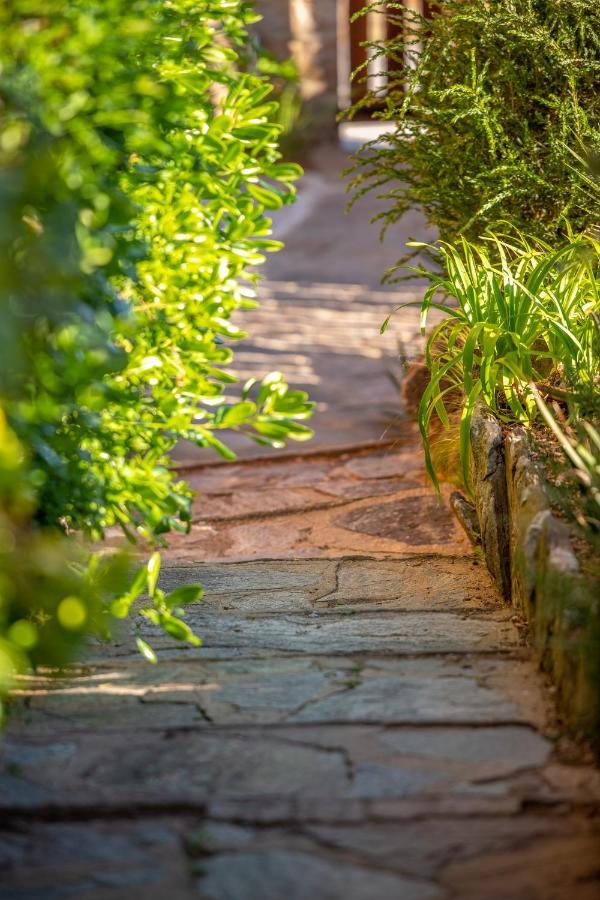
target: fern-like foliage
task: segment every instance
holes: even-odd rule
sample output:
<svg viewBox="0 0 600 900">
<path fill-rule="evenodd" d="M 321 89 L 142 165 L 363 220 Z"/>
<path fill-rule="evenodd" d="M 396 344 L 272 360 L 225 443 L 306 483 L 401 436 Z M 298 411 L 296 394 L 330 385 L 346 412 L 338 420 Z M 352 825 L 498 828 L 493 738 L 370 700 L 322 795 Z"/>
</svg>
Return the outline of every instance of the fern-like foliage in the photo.
<svg viewBox="0 0 600 900">
<path fill-rule="evenodd" d="M 373 49 L 394 59 L 385 96 L 370 95 L 360 104 L 378 108 L 373 115 L 398 125 L 384 145 L 376 143 L 363 149 L 355 158 L 353 188 L 357 195 L 375 189 L 385 205 L 378 217 L 385 227 L 400 219 L 409 208 L 419 206 L 446 242 L 463 236 L 472 241 L 501 219 L 549 242 L 572 229 L 579 233 L 597 221 L 597 209 L 567 147 L 584 147 L 592 155 L 600 150 L 600 4 L 582 0 L 447 0 L 427 18 L 405 9 L 401 3 L 375 1 L 365 11 L 384 13 L 403 35 Z"/>
</svg>

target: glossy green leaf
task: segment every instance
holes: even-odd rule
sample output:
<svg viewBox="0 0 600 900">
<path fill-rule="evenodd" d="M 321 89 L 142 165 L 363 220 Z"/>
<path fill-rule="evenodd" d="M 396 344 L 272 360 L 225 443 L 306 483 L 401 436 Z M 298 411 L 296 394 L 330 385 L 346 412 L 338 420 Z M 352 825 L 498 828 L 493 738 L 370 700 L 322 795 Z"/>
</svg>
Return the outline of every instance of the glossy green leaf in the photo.
<svg viewBox="0 0 600 900">
<path fill-rule="evenodd" d="M 173 609 L 181 604 L 181 606 L 193 603 L 201 599 L 204 595 L 204 589 L 202 585 L 185 585 L 175 589 L 165 596 L 165 604 L 169 609 Z"/>
<path fill-rule="evenodd" d="M 151 597 L 154 596 L 155 592 L 161 565 L 161 559 L 160 554 L 156 551 L 150 558 L 147 565 L 147 584 L 148 592 Z"/>
<path fill-rule="evenodd" d="M 140 652 L 145 659 L 152 664 L 156 664 L 158 661 L 156 654 L 149 644 L 146 641 L 139 637 L 136 637 L 136 644 Z"/>
</svg>

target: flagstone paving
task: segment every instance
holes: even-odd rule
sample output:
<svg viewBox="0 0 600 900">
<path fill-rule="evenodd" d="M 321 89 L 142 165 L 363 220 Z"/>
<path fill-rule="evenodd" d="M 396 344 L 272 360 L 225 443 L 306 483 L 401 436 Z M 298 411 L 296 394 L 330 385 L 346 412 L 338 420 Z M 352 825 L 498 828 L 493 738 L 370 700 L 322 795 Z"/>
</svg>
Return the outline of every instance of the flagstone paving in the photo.
<svg viewBox="0 0 600 900">
<path fill-rule="evenodd" d="M 454 519 L 447 503 L 440 502 L 426 481 L 416 431 L 412 423 L 405 420 L 403 437 L 370 448 L 315 450 L 299 457 L 282 456 L 278 459 L 255 459 L 223 466 L 204 464 L 185 470 L 184 475 L 198 494 L 192 533 L 172 538 L 169 553 L 170 560 L 218 559 L 229 560 L 260 558 L 270 555 L 295 559 L 355 555 L 387 559 L 433 554 L 451 557 L 470 552 L 469 544 Z M 444 498 L 452 491 L 444 487 Z"/>
<path fill-rule="evenodd" d="M 160 577 L 164 588 L 202 581 L 207 599 L 189 609 L 189 622 L 204 638 L 201 648 L 185 648 L 144 622 L 124 625 L 111 644 L 92 643 L 78 666 L 61 679 L 41 671 L 20 683 L 4 743 L 0 795 L 0 900 L 367 900 L 598 900 L 600 896 L 600 773 L 561 732 L 548 686 L 533 664 L 524 627 L 500 601 L 484 567 L 425 479 L 415 428 L 381 400 L 392 396 L 385 358 L 369 350 L 374 337 L 367 338 L 360 366 L 373 403 L 354 440 L 348 426 L 360 406 L 350 361 L 361 352 L 357 336 L 347 360 L 332 359 L 338 393 L 321 393 L 328 424 L 303 451 L 270 458 L 247 454 L 226 467 L 183 452 L 184 473 L 199 493 L 191 535 L 173 540 Z M 296 285 L 294 302 L 314 328 L 298 335 L 296 347 L 313 372 L 327 365 L 311 286 Z M 134 634 L 144 635 L 159 655 L 153 667 L 135 652 Z M 339 304 L 339 335 L 356 326 L 355 311 Z M 274 339 L 266 318 L 257 345 Z"/>
<path fill-rule="evenodd" d="M 466 555 L 378 559 L 349 557 L 168 566 L 163 575 L 164 587 L 200 579 L 207 585 L 208 599 L 191 611 L 190 622 L 204 635 L 205 647 L 188 650 L 143 626 L 142 633 L 156 647 L 160 662 L 153 668 L 134 655 L 129 628 L 113 644 L 90 647 L 86 660 L 63 681 L 40 675 L 21 685 L 24 702 L 15 709 L 4 749 L 5 769 L 0 796 L 1 898 L 89 897 L 322 898 L 597 898 L 600 780 L 596 770 L 560 758 L 550 697 L 506 608 L 499 603 L 481 563 Z"/>
</svg>

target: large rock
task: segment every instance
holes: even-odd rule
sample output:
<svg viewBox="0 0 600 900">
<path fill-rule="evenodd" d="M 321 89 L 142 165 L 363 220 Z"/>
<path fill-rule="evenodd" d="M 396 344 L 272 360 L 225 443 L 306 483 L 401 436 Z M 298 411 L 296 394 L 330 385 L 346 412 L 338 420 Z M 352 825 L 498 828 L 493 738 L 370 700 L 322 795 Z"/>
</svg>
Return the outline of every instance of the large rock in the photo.
<svg viewBox="0 0 600 900">
<path fill-rule="evenodd" d="M 510 602 L 511 595 L 508 508 L 503 436 L 501 428 L 493 414 L 482 405 L 478 405 L 474 413 L 471 424 L 472 475 L 474 498 L 480 525 L 482 546 L 488 567 L 495 579 L 505 599 Z"/>
<path fill-rule="evenodd" d="M 523 428 L 516 428 L 508 434 L 505 444 L 506 470 L 506 480 L 509 514 L 509 548 L 511 584 L 511 595 L 514 604 L 529 621 L 535 612 L 534 605 L 537 574 L 537 561 L 540 539 L 544 521 L 550 512 L 550 507 L 539 472 L 532 459 L 529 451 L 527 434 Z"/>
</svg>

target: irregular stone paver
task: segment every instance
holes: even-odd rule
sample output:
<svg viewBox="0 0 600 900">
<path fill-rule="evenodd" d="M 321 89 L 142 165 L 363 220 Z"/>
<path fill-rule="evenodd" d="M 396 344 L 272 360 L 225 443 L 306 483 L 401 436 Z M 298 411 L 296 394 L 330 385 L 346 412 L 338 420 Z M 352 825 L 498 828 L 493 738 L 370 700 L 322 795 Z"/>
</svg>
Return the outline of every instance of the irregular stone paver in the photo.
<svg viewBox="0 0 600 900">
<path fill-rule="evenodd" d="M 457 666 L 456 658 L 429 658 L 309 657 L 272 657 L 191 662 L 184 657 L 149 671 L 147 667 L 128 665 L 85 673 L 65 684 L 38 679 L 29 687 L 27 711 L 13 716 L 13 731 L 21 721 L 28 733 L 53 731 L 67 716 L 71 733 L 89 729 L 101 731 L 143 727 L 159 728 L 298 721 L 372 721 L 390 723 L 480 722 L 492 719 L 497 722 L 543 722 L 546 709 L 536 707 L 540 698 L 526 660 L 479 657 Z M 507 691 L 505 684 L 512 674 L 520 679 L 519 691 Z"/>
<path fill-rule="evenodd" d="M 363 556 L 355 558 L 302 560 L 263 560 L 236 564 L 210 565 L 172 565 L 162 570 L 159 584 L 166 590 L 171 590 L 174 586 L 201 581 L 206 589 L 206 596 L 201 608 L 238 609 L 247 612 L 296 611 L 312 609 L 315 603 L 319 608 L 347 605 L 411 610 L 462 609 L 471 604 L 473 608 L 487 609 L 497 604 L 494 590 L 483 565 L 471 556 L 448 559 L 431 556 L 421 556 L 400 560 L 377 560 Z"/>
<path fill-rule="evenodd" d="M 488 615 L 461 615 L 457 612 L 423 612 L 365 611 L 353 616 L 353 610 L 336 610 L 307 614 L 286 614 L 276 617 L 265 614 L 207 614 L 191 610 L 186 620 L 200 633 L 206 635 L 210 650 L 184 651 L 187 657 L 212 655 L 235 656 L 261 655 L 266 652 L 303 653 L 373 653 L 379 651 L 393 653 L 445 653 L 487 650 L 493 637 L 497 642 L 497 651 L 515 648 L 515 629 L 505 613 L 500 613 L 499 620 Z M 138 631 L 160 653 L 161 649 L 179 654 L 184 648 L 175 644 L 155 626 L 145 621 L 140 624 Z M 118 653 L 121 645 L 116 642 L 112 651 Z"/>
<path fill-rule="evenodd" d="M 358 246 L 324 248 L 314 258 L 360 257 L 366 287 L 343 283 L 342 268 L 315 279 L 316 261 L 306 260 L 312 283 L 296 283 L 306 238 L 294 232 L 291 270 L 278 261 L 250 329 L 256 337 L 237 356 L 241 376 L 283 368 L 298 385 L 311 387 L 318 402 L 316 442 L 269 460 L 254 451 L 232 466 L 208 464 L 204 453 L 182 448 L 186 476 L 198 493 L 191 536 L 174 539 L 161 574 L 163 588 L 203 581 L 207 600 L 189 609 L 189 620 L 205 640 L 201 648 L 185 648 L 140 621 L 137 630 L 157 648 L 158 665 L 146 665 L 134 649 L 135 629 L 125 623 L 112 644 L 91 644 L 84 660 L 61 679 L 43 671 L 20 682 L 2 752 L 0 780 L 0 900 L 413 900 L 597 900 L 600 895 L 600 773 L 560 739 L 549 691 L 532 662 L 521 629 L 499 600 L 481 562 L 425 479 L 415 427 L 399 417 L 397 391 L 388 376 L 399 339 L 413 349 L 417 324 L 412 313 L 402 313 L 381 341 L 377 326 L 397 298 L 374 288 L 374 266 L 380 271 L 380 251 L 365 250 L 363 225 Z M 308 223 L 311 241 L 340 229 L 323 214 L 341 205 L 341 192 Z"/>
<path fill-rule="evenodd" d="M 83 829 L 80 823 L 38 823 L 5 830 L 0 826 L 0 867 L 4 876 L 0 885 L 0 900 L 52 900 L 56 898 L 119 897 L 143 897 L 149 900 L 182 900 L 189 897 L 189 865 L 182 838 L 200 827 L 200 822 L 193 818 L 187 820 L 157 817 L 154 821 L 131 821 L 91 820 Z M 22 859 L 30 861 L 27 869 L 17 868 Z"/>
<path fill-rule="evenodd" d="M 356 457 L 348 450 L 310 453 L 299 462 L 286 456 L 271 460 L 256 460 L 229 466 L 205 466 L 184 472 L 191 484 L 199 493 L 191 535 L 173 537 L 168 554 L 170 559 L 184 561 L 197 559 L 246 560 L 285 557 L 299 559 L 362 555 L 382 558 L 408 558 L 420 555 L 463 556 L 470 553 L 470 546 L 444 499 L 438 499 L 426 482 L 416 429 L 408 422 L 402 441 L 392 441 L 386 450 L 379 447 L 359 450 Z M 443 488 L 443 497 L 447 499 L 450 489 Z"/>
<path fill-rule="evenodd" d="M 382 538 L 390 538 L 419 546 L 441 542 L 451 541 L 454 535 L 455 524 L 448 509 L 441 511 L 438 502 L 433 498 L 425 498 L 420 495 L 411 495 L 383 503 L 371 504 L 366 509 L 358 508 L 334 519 L 334 524 L 359 533 Z"/>
<path fill-rule="evenodd" d="M 391 897 L 401 897 L 405 900 L 436 900 L 444 895 L 435 886 L 384 872 L 341 863 L 337 864 L 316 854 L 312 847 L 303 853 L 286 850 L 265 850 L 253 853 L 246 851 L 214 856 L 207 863 L 199 886 L 207 900 L 245 900 L 259 896 L 265 900 L 279 900 L 283 897 L 298 900 L 313 896 L 329 900 L 361 900 L 366 897 L 376 900 L 387 900 Z"/>
<path fill-rule="evenodd" d="M 221 565 L 169 566 L 161 571 L 159 585 L 168 591 L 179 585 L 201 582 L 205 586 L 206 594 L 202 607 L 218 608 L 222 610 L 239 609 L 248 612 L 313 610 L 313 601 L 335 594 L 337 582 L 337 562 L 330 560 L 311 560 L 301 564 L 293 559 L 288 562 L 262 560 L 235 565 L 227 564 Z"/>
</svg>

